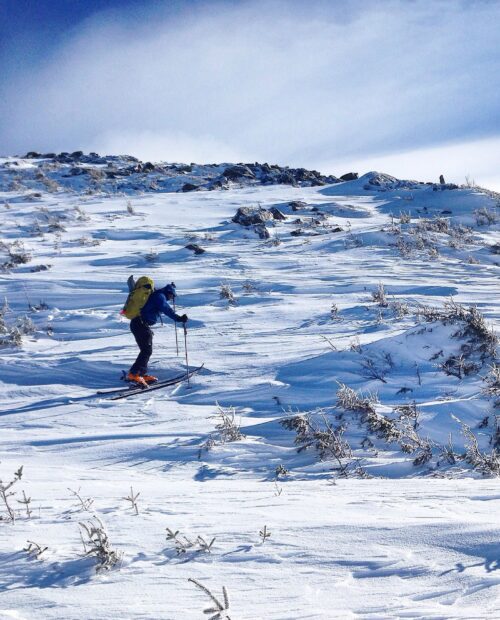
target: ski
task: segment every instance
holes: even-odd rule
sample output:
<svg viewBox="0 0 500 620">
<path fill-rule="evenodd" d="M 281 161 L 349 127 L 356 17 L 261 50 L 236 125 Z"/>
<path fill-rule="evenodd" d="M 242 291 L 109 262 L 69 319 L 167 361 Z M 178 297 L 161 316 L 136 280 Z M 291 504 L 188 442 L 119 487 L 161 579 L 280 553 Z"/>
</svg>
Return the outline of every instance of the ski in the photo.
<svg viewBox="0 0 500 620">
<path fill-rule="evenodd" d="M 144 390 L 148 388 L 143 387 L 138 384 L 130 381 L 128 387 L 117 387 L 106 389 L 102 389 L 97 391 L 97 395 L 104 395 L 123 394 L 128 393 L 132 391 Z M 151 386 L 161 384 L 172 381 L 177 381 L 187 376 L 186 372 L 177 376 L 166 379 L 159 381 L 154 382 Z M 122 380 L 125 380 L 126 372 L 122 371 L 123 375 Z"/>
<path fill-rule="evenodd" d="M 188 378 L 188 373 L 184 371 L 184 373 L 169 379 L 157 382 L 145 388 L 139 386 L 135 387 L 123 388 L 109 392 L 104 392 L 103 396 L 109 396 L 109 400 L 116 400 L 126 398 L 133 395 L 146 393 L 166 387 L 168 387 L 180 383 Z M 205 366 L 203 364 L 196 368 L 190 369 L 189 374 L 189 378 L 201 370 Z"/>
</svg>

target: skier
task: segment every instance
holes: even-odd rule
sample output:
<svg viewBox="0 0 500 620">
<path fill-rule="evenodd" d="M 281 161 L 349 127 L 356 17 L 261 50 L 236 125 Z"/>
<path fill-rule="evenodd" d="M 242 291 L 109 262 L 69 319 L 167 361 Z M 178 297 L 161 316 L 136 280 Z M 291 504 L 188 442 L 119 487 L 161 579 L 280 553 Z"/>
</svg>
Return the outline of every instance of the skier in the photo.
<svg viewBox="0 0 500 620">
<path fill-rule="evenodd" d="M 130 381 L 143 385 L 157 381 L 157 377 L 147 374 L 148 363 L 153 350 L 153 333 L 151 326 L 155 325 L 161 318 L 162 314 L 177 322 L 186 323 L 188 319 L 186 314 L 180 316 L 174 312 L 168 302 L 174 300 L 176 295 L 175 285 L 171 283 L 160 289 L 156 289 L 149 293 L 147 300 L 138 313 L 130 322 L 130 329 L 136 341 L 140 351 L 126 378 Z M 137 283 L 146 280 L 141 288 L 151 290 L 153 281 L 148 278 L 141 278 Z"/>
</svg>

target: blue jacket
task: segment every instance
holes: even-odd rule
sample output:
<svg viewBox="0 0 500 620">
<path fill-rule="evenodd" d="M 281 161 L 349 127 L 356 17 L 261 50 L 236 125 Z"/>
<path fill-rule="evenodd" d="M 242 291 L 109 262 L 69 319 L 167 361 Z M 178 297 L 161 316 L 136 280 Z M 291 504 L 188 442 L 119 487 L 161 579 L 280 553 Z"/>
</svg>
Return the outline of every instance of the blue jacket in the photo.
<svg viewBox="0 0 500 620">
<path fill-rule="evenodd" d="M 161 319 L 161 315 L 163 314 L 175 321 L 180 321 L 180 315 L 175 314 L 168 302 L 164 290 L 160 289 L 153 292 L 144 306 L 141 311 L 141 317 L 147 324 L 151 326 L 155 324 Z"/>
</svg>

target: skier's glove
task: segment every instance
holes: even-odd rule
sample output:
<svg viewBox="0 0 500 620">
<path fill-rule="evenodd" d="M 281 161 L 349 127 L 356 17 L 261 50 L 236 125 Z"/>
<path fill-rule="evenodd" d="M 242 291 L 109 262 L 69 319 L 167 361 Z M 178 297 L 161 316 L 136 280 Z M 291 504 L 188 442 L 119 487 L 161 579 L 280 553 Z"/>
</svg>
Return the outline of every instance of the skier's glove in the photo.
<svg viewBox="0 0 500 620">
<path fill-rule="evenodd" d="M 184 324 L 187 322 L 188 318 L 186 314 L 181 315 L 183 316 L 178 316 L 176 317 L 176 321 L 181 322 Z"/>
</svg>

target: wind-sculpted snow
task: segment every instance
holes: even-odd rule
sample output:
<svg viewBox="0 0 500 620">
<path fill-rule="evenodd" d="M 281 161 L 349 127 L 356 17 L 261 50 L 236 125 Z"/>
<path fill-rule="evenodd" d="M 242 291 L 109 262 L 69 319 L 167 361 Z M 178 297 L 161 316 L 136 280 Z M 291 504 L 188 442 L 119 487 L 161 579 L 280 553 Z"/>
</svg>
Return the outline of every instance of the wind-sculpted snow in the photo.
<svg viewBox="0 0 500 620">
<path fill-rule="evenodd" d="M 3 159 L 0 165 L 0 300 L 6 299 L 0 312 L 0 492 L 23 464 L 23 474 L 8 490 L 16 518 L 12 523 L 0 494 L 0 618 L 199 618 L 208 602 L 207 596 L 188 579 L 195 579 L 223 601 L 222 586 L 229 592 L 228 616 L 234 618 L 500 618 L 498 558 L 499 389 L 496 344 L 499 316 L 499 202 L 496 194 L 475 188 L 448 188 L 371 173 L 343 183 L 296 171 L 293 184 L 271 167 L 267 181 L 254 166 L 146 165 L 131 158 L 76 155 Z M 97 391 L 121 386 L 120 376 L 137 355 L 127 321 L 120 317 L 130 275 L 150 275 L 160 287 L 174 280 L 178 288 L 177 312 L 188 314 L 189 364 L 206 366 L 191 382 L 113 402 Z M 174 326 L 168 319 L 156 328 L 151 370 L 162 379 L 177 375 L 185 368 L 183 332 L 179 329 L 177 357 Z M 79 523 L 93 523 L 101 544 L 85 556 Z M 258 223 L 232 221 L 240 207 L 244 213 L 267 212 Z M 108 572 L 105 558 L 122 558 Z M 191 243 L 206 250 L 198 255 L 185 247 Z M 178 192 L 188 182 L 203 189 Z M 126 498 L 136 496 L 138 515 Z"/>
</svg>

